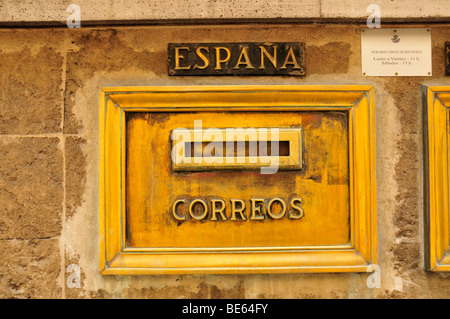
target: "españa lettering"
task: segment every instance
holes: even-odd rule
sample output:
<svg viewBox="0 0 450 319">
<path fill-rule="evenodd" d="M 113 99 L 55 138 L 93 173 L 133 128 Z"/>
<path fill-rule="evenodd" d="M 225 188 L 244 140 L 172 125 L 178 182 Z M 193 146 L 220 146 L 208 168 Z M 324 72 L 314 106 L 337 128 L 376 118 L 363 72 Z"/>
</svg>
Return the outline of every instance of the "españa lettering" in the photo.
<svg viewBox="0 0 450 319">
<path fill-rule="evenodd" d="M 305 76 L 304 59 L 304 43 L 200 43 L 194 44 L 182 43 L 174 44 L 170 43 L 168 48 L 169 54 L 169 75 L 286 75 Z"/>
</svg>

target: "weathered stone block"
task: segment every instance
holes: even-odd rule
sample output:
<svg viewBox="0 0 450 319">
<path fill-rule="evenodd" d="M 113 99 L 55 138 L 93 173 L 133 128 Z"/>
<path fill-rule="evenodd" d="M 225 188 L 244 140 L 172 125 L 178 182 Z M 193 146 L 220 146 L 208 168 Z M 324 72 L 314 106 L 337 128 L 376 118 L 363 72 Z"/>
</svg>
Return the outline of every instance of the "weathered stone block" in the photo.
<svg viewBox="0 0 450 319">
<path fill-rule="evenodd" d="M 62 116 L 62 75 L 63 57 L 53 49 L 46 47 L 40 49 L 38 53 L 33 53 L 27 48 L 17 52 L 2 53 L 0 48 L 0 84 L 2 88 L 0 96 L 0 134 L 36 134 L 60 132 Z"/>
<path fill-rule="evenodd" d="M 0 240 L 0 298 L 60 298 L 62 293 L 61 287 L 58 283 L 58 278 L 60 271 L 60 255 L 58 241 L 57 239 L 45 239 L 41 240 Z"/>
<path fill-rule="evenodd" d="M 30 137 L 20 138 L 10 138 L 2 137 L 0 141 L 0 239 L 30 239 L 54 237 L 60 235 L 63 193 L 63 165 L 62 154 L 58 146 L 59 138 L 34 138 Z"/>
</svg>

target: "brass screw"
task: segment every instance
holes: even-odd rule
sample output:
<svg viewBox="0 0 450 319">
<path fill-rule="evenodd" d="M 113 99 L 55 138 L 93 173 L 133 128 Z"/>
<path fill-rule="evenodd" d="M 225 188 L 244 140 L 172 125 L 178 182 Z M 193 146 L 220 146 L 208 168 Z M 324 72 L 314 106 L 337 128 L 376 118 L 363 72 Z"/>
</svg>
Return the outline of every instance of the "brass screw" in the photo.
<svg viewBox="0 0 450 319">
<path fill-rule="evenodd" d="M 395 75 L 397 76 L 398 74 L 396 71 Z"/>
</svg>

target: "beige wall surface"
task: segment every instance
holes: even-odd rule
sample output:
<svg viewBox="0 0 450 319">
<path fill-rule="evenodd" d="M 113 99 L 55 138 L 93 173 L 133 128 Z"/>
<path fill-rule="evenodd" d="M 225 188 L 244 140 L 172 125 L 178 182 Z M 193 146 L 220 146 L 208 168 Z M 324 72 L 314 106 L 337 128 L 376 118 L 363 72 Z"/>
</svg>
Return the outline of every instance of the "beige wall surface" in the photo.
<svg viewBox="0 0 450 319">
<path fill-rule="evenodd" d="M 360 29 L 366 25 L 350 24 L 293 24 L 289 24 L 110 27 L 82 28 L 0 29 L 0 195 L 0 298 L 241 298 L 413 298 L 450 297 L 450 273 L 428 273 L 424 270 L 423 193 L 423 162 L 421 85 L 450 85 L 450 78 L 445 77 L 444 58 L 444 42 L 450 40 L 450 27 L 446 24 L 416 25 L 412 27 L 431 27 L 432 38 L 433 77 L 362 77 L 361 69 Z M 157 85 L 207 85 L 275 84 L 369 84 L 374 86 L 376 103 L 377 188 L 379 264 L 381 268 L 381 288 L 367 288 L 368 273 L 321 274 L 103 276 L 99 274 L 98 183 L 99 170 L 98 149 L 98 95 L 100 86 Z M 169 77 L 167 73 L 167 43 L 174 42 L 306 42 L 306 77 Z M 81 268 L 80 289 L 67 286 L 67 267 L 73 264 Z"/>
<path fill-rule="evenodd" d="M 364 21 L 368 16 L 367 7 L 373 3 L 380 6 L 381 16 L 384 21 L 398 21 L 402 19 L 414 22 L 418 20 L 423 21 L 450 20 L 450 2 L 446 0 L 381 0 L 377 1 L 367 0 L 234 0 L 168 0 L 162 1 L 152 0 L 148 1 L 136 0 L 101 0 L 97 1 L 81 0 L 0 0 L 0 24 L 16 23 L 41 24 L 65 23 L 70 14 L 66 10 L 70 4 L 77 4 L 80 8 L 82 23 L 95 24 L 107 22 L 124 23 L 150 22 L 154 23 L 177 20 L 228 20 L 243 19 L 247 20 L 264 19 L 274 19 L 317 20 L 332 19 L 343 20 L 354 19 Z"/>
</svg>

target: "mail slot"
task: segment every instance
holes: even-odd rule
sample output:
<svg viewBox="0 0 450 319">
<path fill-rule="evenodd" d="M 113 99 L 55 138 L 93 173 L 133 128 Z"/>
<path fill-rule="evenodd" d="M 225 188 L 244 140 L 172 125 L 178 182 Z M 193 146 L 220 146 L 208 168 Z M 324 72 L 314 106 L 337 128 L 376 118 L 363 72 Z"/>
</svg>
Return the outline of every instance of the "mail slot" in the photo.
<svg viewBox="0 0 450 319">
<path fill-rule="evenodd" d="M 173 167 L 175 171 L 215 170 L 234 169 L 246 169 L 253 170 L 265 167 L 276 166 L 276 170 L 289 170 L 302 169 L 302 128 L 282 128 L 276 127 L 254 128 L 240 128 L 230 127 L 222 129 L 213 128 L 188 130 L 183 128 L 178 128 L 172 131 L 172 153 Z M 198 123 L 202 120 L 194 120 Z"/>
<path fill-rule="evenodd" d="M 191 87 L 103 88 L 100 95 L 100 268 L 102 274 L 234 273 L 367 271 L 376 260 L 376 225 L 374 123 L 374 106 L 372 88 L 368 86 L 268 86 L 218 87 Z"/>
</svg>

